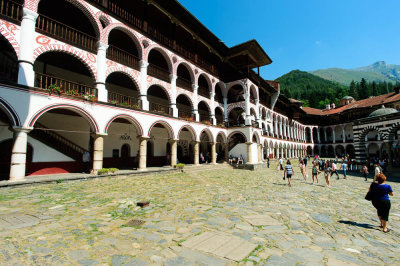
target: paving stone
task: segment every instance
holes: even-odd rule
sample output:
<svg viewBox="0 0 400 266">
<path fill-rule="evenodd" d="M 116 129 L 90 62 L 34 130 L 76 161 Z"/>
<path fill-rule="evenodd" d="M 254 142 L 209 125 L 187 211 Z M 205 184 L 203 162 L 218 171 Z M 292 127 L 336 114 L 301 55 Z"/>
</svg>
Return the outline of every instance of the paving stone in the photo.
<svg viewBox="0 0 400 266">
<path fill-rule="evenodd" d="M 111 259 L 111 265 L 114 266 L 119 266 L 123 264 L 130 258 L 130 256 L 120 255 L 113 255 Z"/>
<path fill-rule="evenodd" d="M 147 264 L 149 263 L 144 260 L 136 258 L 131 258 L 133 259 L 130 259 L 123 264 L 123 266 L 144 266 L 149 265 Z"/>
<path fill-rule="evenodd" d="M 88 251 L 82 250 L 75 250 L 73 251 L 69 251 L 68 253 L 69 257 L 73 260 L 80 260 L 88 257 L 89 256 L 87 252 Z"/>
</svg>

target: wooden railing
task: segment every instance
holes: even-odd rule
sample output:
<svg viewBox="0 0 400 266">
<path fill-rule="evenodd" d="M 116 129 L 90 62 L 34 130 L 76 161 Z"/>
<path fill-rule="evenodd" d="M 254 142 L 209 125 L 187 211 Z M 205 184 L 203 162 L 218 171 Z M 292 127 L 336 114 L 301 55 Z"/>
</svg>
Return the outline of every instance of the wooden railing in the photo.
<svg viewBox="0 0 400 266">
<path fill-rule="evenodd" d="M 40 14 L 37 20 L 36 28 L 38 32 L 44 33 L 59 40 L 79 47 L 90 52 L 97 53 L 97 42 L 96 38 L 89 35 L 78 30 L 63 24 L 53 19 L 47 17 Z"/>
<path fill-rule="evenodd" d="M 35 82 L 35 87 L 43 89 L 47 91 L 50 85 L 54 85 L 60 87 L 60 94 L 72 96 L 81 97 L 86 99 L 91 100 L 97 99 L 97 89 L 86 85 L 66 80 L 56 77 L 40 73 L 36 73 Z M 54 94 L 57 92 L 53 92 Z"/>
<path fill-rule="evenodd" d="M 108 95 L 108 102 L 116 105 L 123 106 L 136 109 L 140 109 L 141 107 L 139 100 L 137 98 L 113 92 L 109 92 Z"/>
<path fill-rule="evenodd" d="M 47 145 L 68 156 L 77 161 L 81 162 L 83 154 L 86 150 L 78 145 L 69 140 L 57 133 L 49 129 L 36 121 L 35 125 L 35 129 L 28 135 L 34 138 L 39 140 Z"/>
<path fill-rule="evenodd" d="M 149 102 L 149 111 L 157 113 L 162 113 L 160 114 L 168 115 L 172 116 L 172 109 L 168 106 L 152 102 Z"/>
<path fill-rule="evenodd" d="M 118 5 L 116 0 L 85 0 L 98 5 L 107 10 L 111 13 L 138 29 L 146 33 L 162 44 L 173 50 L 187 59 L 195 63 L 200 66 L 200 67 L 217 76 L 219 75 L 218 69 L 196 53 L 176 42 L 178 40 L 172 40 L 164 34 L 158 30 L 156 26 L 150 24 L 146 21 L 131 13 L 125 10 Z"/>
<path fill-rule="evenodd" d="M 3 17 L 7 19 L 10 19 L 15 22 L 20 22 L 22 19 L 22 10 L 23 6 L 21 4 L 8 0 L 0 0 L 0 17 Z"/>
<path fill-rule="evenodd" d="M 165 81 L 169 83 L 170 81 L 170 73 L 166 70 L 159 67 L 153 64 L 149 63 L 148 70 L 148 75 L 150 75 L 159 79 Z"/>
<path fill-rule="evenodd" d="M 110 45 L 107 50 L 107 58 L 111 60 L 115 61 L 129 67 L 133 68 L 137 70 L 140 70 L 140 62 L 139 64 L 140 59 L 138 57 L 118 48 Z"/>
<path fill-rule="evenodd" d="M 176 85 L 181 88 L 188 90 L 192 92 L 193 90 L 192 86 L 192 82 L 180 77 L 178 77 L 176 81 Z"/>
<path fill-rule="evenodd" d="M 210 93 L 208 89 L 209 88 L 201 87 L 203 86 L 198 86 L 198 95 L 200 95 L 205 97 L 209 99 L 210 99 Z"/>
<path fill-rule="evenodd" d="M 193 114 L 191 110 L 187 109 L 178 109 L 178 117 L 181 118 L 188 119 L 193 118 Z"/>
</svg>

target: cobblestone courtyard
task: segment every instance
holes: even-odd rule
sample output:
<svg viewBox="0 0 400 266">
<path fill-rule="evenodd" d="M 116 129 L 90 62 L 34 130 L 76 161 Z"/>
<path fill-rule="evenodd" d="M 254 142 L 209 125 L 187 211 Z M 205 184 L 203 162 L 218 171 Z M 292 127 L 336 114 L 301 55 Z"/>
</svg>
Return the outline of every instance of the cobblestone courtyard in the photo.
<svg viewBox="0 0 400 266">
<path fill-rule="evenodd" d="M 291 189 L 282 178 L 283 173 L 271 168 L 255 172 L 229 169 L 210 170 L 139 177 L 117 177 L 0 189 L 0 239 L 0 265 L 57 265 L 61 264 L 76 265 L 132 265 L 163 264 L 167 265 L 200 264 L 218 265 L 238 263 L 242 264 L 291 265 L 299 264 L 316 265 L 400 265 L 400 210 L 398 197 L 400 190 L 399 183 L 388 182 L 394 189 L 389 225 L 393 230 L 386 234 L 379 230 L 375 209 L 364 197 L 369 185 L 360 177 L 350 176 L 349 180 L 331 180 L 331 189 L 326 187 L 321 173 L 319 186 L 302 181 L 297 166 Z M 150 200 L 150 206 L 143 209 L 136 207 L 136 202 Z M 127 224 L 133 219 L 146 221 L 143 225 Z M 218 249 L 224 242 L 227 246 L 224 250 Z M 12 226 L 8 225 L 14 218 L 17 222 Z"/>
</svg>

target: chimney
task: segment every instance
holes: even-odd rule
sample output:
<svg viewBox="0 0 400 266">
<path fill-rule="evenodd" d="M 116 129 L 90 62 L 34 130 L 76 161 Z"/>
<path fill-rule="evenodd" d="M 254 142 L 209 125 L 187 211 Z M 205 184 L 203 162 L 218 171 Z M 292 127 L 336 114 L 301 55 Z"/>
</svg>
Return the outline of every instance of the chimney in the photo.
<svg viewBox="0 0 400 266">
<path fill-rule="evenodd" d="M 332 110 L 333 109 L 335 109 L 335 104 L 333 102 L 331 105 Z"/>
<path fill-rule="evenodd" d="M 326 105 L 326 110 L 330 110 L 330 105 L 328 105 L 330 104 Z"/>
</svg>

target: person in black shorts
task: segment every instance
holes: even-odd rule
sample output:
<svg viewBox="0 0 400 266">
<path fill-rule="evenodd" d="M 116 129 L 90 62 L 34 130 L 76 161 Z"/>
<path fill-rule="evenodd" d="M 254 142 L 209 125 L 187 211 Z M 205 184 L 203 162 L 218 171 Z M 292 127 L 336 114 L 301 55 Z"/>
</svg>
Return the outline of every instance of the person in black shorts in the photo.
<svg viewBox="0 0 400 266">
<path fill-rule="evenodd" d="M 284 168 L 284 174 L 288 180 L 288 186 L 291 187 L 291 178 L 294 173 L 293 167 L 292 166 L 290 160 L 287 160 L 287 164 Z"/>
<path fill-rule="evenodd" d="M 373 206 L 377 209 L 377 213 L 380 221 L 380 226 L 385 234 L 391 230 L 387 226 L 391 204 L 389 196 L 393 196 L 393 191 L 390 185 L 385 184 L 386 178 L 384 174 L 381 173 L 376 176 L 377 183 L 373 182 L 370 187 L 370 191 L 372 194 L 372 202 Z"/>
</svg>

